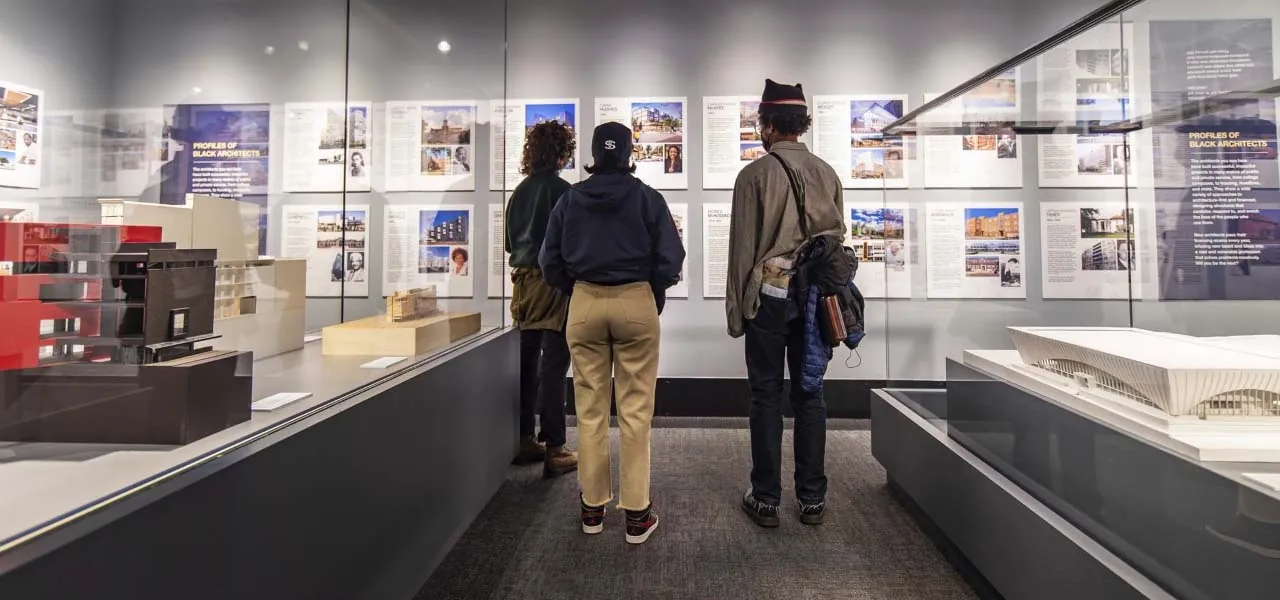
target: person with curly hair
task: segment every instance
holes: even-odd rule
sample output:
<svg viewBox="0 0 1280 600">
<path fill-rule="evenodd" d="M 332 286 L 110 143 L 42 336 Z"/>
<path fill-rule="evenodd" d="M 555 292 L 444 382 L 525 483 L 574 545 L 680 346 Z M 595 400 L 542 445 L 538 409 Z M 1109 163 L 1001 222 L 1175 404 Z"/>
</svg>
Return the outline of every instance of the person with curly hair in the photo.
<svg viewBox="0 0 1280 600">
<path fill-rule="evenodd" d="M 549 121 L 534 126 L 526 136 L 520 172 L 526 177 L 514 190 L 505 210 L 505 247 L 510 256 L 513 286 L 510 315 L 521 331 L 520 450 L 515 462 L 519 464 L 543 462 L 545 477 L 555 477 L 577 470 L 577 454 L 566 448 L 566 376 L 571 358 L 564 332 L 570 299 L 564 294 L 546 283 L 539 265 L 539 255 L 553 208 L 570 186 L 559 174 L 573 158 L 576 144 L 572 131 L 561 122 Z M 541 430 L 535 437 L 539 418 Z"/>
<path fill-rule="evenodd" d="M 809 391 L 799 381 L 807 363 L 805 306 L 809 294 L 792 288 L 802 246 L 819 237 L 845 239 L 843 193 L 841 179 L 827 162 L 812 153 L 799 139 L 813 124 L 802 88 L 767 80 L 759 108 L 758 133 L 768 155 L 749 164 L 738 176 L 732 197 L 726 303 L 729 335 L 745 338 L 746 363 L 751 397 L 749 416 L 752 459 L 750 485 L 741 502 L 745 511 L 760 527 L 779 527 L 783 422 L 781 403 L 785 370 L 791 372 L 790 400 L 795 416 L 794 478 L 801 522 L 808 524 L 822 523 L 827 489 L 825 470 L 826 406 L 820 385 Z"/>
</svg>

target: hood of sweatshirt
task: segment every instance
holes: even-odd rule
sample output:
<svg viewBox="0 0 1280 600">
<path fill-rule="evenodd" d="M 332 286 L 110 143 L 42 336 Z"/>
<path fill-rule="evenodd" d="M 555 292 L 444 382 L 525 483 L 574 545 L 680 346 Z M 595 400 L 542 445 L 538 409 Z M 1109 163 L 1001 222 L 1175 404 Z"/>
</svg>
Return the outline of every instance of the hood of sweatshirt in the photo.
<svg viewBox="0 0 1280 600">
<path fill-rule="evenodd" d="M 640 180 L 628 173 L 606 173 L 592 176 L 573 188 L 579 193 L 579 202 L 588 210 L 595 212 L 615 212 L 629 199 L 643 192 Z"/>
</svg>

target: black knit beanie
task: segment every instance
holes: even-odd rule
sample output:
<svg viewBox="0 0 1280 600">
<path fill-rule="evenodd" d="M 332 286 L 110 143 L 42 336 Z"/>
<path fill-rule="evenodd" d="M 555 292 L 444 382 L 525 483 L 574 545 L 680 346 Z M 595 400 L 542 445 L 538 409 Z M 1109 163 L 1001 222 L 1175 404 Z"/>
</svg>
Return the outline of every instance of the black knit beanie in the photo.
<svg viewBox="0 0 1280 600">
<path fill-rule="evenodd" d="M 798 83 L 793 86 L 780 84 L 768 78 L 762 95 L 759 109 L 760 115 L 773 114 L 798 114 L 803 115 L 808 114 L 808 109 L 803 91 L 802 85 Z"/>
</svg>

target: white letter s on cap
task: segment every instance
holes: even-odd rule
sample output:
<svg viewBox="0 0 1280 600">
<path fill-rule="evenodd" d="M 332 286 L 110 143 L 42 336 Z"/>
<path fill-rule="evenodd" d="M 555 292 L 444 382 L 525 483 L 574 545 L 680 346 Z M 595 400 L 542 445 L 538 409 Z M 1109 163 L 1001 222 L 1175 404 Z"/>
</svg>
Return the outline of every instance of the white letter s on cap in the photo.
<svg viewBox="0 0 1280 600">
<path fill-rule="evenodd" d="M 617 146 L 615 140 L 606 140 L 604 146 L 605 150 L 616 150 Z"/>
</svg>

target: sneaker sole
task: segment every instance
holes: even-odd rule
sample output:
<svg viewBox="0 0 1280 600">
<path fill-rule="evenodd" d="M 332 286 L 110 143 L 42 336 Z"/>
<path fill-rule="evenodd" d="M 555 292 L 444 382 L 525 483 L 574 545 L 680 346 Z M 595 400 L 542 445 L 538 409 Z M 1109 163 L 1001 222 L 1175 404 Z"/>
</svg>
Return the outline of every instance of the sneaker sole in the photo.
<svg viewBox="0 0 1280 600">
<path fill-rule="evenodd" d="M 643 534 L 639 536 L 633 536 L 629 534 L 626 535 L 626 541 L 628 544 L 637 545 L 645 543 L 653 532 L 657 529 L 660 521 L 655 520 L 655 523 Z"/>
<path fill-rule="evenodd" d="M 761 515 L 747 506 L 742 504 L 743 511 L 759 526 L 766 528 L 776 528 L 780 526 L 780 518 Z"/>
<path fill-rule="evenodd" d="M 594 535 L 599 534 L 603 532 L 604 526 L 602 522 L 601 524 L 593 526 L 585 524 L 582 525 L 582 530 L 584 534 L 590 535 Z"/>
</svg>

